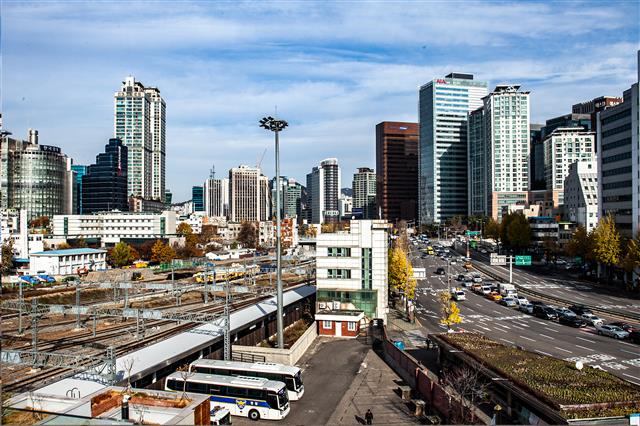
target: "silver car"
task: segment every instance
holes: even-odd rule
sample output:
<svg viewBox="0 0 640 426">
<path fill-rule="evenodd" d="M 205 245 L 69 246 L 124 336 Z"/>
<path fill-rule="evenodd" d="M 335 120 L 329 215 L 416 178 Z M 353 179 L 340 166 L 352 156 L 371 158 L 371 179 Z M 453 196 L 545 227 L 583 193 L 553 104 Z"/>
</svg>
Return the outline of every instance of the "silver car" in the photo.
<svg viewBox="0 0 640 426">
<path fill-rule="evenodd" d="M 618 326 L 610 325 L 596 324 L 595 327 L 599 335 L 604 335 L 618 339 L 626 339 L 630 334 Z"/>
<path fill-rule="evenodd" d="M 584 313 L 579 317 L 583 320 L 588 324 L 594 326 L 603 324 L 603 320 L 591 313 Z"/>
<path fill-rule="evenodd" d="M 529 303 L 528 303 L 526 304 L 521 304 L 518 309 L 524 313 L 533 314 L 533 308 L 535 306 Z"/>
</svg>

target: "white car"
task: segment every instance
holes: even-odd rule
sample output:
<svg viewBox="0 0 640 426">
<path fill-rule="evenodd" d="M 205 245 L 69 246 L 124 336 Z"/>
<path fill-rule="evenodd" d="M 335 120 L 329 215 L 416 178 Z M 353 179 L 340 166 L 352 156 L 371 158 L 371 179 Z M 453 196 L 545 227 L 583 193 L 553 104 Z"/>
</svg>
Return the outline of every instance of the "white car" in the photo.
<svg viewBox="0 0 640 426">
<path fill-rule="evenodd" d="M 575 316 L 576 314 L 572 311 L 569 309 L 565 307 L 561 307 L 559 308 L 555 308 L 555 309 L 558 314 L 558 315 L 571 316 Z"/>
<path fill-rule="evenodd" d="M 515 296 L 511 296 L 515 299 L 517 305 L 520 306 L 529 304 L 529 303 L 528 299 L 524 296 L 523 296 L 513 295 Z"/>
<path fill-rule="evenodd" d="M 481 277 L 474 276 L 473 278 L 473 282 L 476 283 L 482 283 L 482 281 L 483 281 Z"/>
<path fill-rule="evenodd" d="M 482 286 L 481 288 L 481 292 L 483 295 L 487 295 L 491 293 L 491 286 Z"/>
<path fill-rule="evenodd" d="M 521 311 L 529 314 L 533 314 L 533 309 L 534 305 L 533 305 L 529 303 L 525 304 L 520 304 L 518 308 Z"/>
<path fill-rule="evenodd" d="M 466 296 L 464 291 L 458 290 L 456 291 L 452 291 L 451 294 L 452 298 L 457 301 L 462 301 L 466 300 Z"/>
<path fill-rule="evenodd" d="M 598 324 L 602 324 L 603 322 L 604 321 L 595 315 L 590 313 L 585 313 L 580 316 L 580 318 L 590 325 L 595 326 Z"/>
</svg>

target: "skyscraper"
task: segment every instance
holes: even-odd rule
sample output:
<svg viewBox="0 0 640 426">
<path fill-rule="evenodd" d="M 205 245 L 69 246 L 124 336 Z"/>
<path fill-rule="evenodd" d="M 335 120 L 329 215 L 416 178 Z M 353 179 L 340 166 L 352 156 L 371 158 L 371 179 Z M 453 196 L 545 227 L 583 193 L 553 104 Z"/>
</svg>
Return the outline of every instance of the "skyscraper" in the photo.
<svg viewBox="0 0 640 426">
<path fill-rule="evenodd" d="M 357 171 L 353 176 L 352 189 L 353 193 L 352 210 L 353 214 L 361 212 L 361 218 L 366 219 L 373 219 L 377 216 L 376 207 L 376 175 L 373 169 L 365 167 L 360 168 Z"/>
<path fill-rule="evenodd" d="M 193 212 L 204 212 L 205 210 L 204 194 L 204 190 L 203 186 L 199 185 L 200 186 L 192 186 L 192 192 Z"/>
<path fill-rule="evenodd" d="M 160 94 L 159 89 L 152 87 L 145 87 L 142 83 L 135 81 L 134 77 L 130 76 L 125 79 L 120 90 L 115 93 L 115 101 L 114 132 L 116 137 L 122 140 L 123 144 L 128 147 L 129 162 L 128 167 L 128 195 L 140 196 L 147 199 L 153 199 L 164 201 L 165 181 L 165 103 Z"/>
<path fill-rule="evenodd" d="M 497 85 L 493 91 L 482 99 L 484 105 L 469 114 L 468 129 L 468 161 L 469 215 L 488 215 L 497 220 L 501 219 L 503 206 L 526 203 L 529 187 L 530 121 L 530 111 L 529 92 L 522 92 L 519 85 Z"/>
<path fill-rule="evenodd" d="M 463 216 L 467 214 L 467 120 L 470 112 L 482 106 L 482 99 L 487 93 L 487 83 L 473 80 L 473 74 L 452 73 L 443 78 L 433 80 L 421 87 L 419 93 L 419 219 L 420 223 L 438 223 L 448 218 L 459 215 Z"/>
<path fill-rule="evenodd" d="M 376 125 L 376 183 L 377 207 L 380 211 L 383 219 L 393 222 L 400 220 L 415 221 L 417 217 L 418 187 L 418 124 L 403 122 L 382 122 Z M 375 214 L 377 218 L 377 210 Z"/>
<path fill-rule="evenodd" d="M 74 204 L 75 208 L 74 209 L 73 214 L 82 214 L 82 178 L 87 172 L 88 166 L 84 165 L 72 165 L 71 168 L 74 173 L 74 189 L 73 187 Z"/>
<path fill-rule="evenodd" d="M 296 217 L 301 219 L 302 209 L 302 191 L 304 187 L 294 179 L 281 176 L 281 214 L 283 218 L 287 217 L 292 218 Z M 276 180 L 275 177 L 270 180 L 271 198 L 271 208 L 272 206 L 271 216 L 275 216 L 276 196 Z"/>
<path fill-rule="evenodd" d="M 623 102 L 623 98 L 616 96 L 601 96 L 592 100 L 572 105 L 572 112 L 575 114 L 589 114 L 591 119 L 591 130 L 596 132 L 597 112 L 603 111 L 611 107 L 618 105 Z"/>
<path fill-rule="evenodd" d="M 206 215 L 210 217 L 228 217 L 229 213 L 229 179 L 225 178 L 221 179 L 210 178 L 205 181 L 204 188 L 204 203 Z"/>
<path fill-rule="evenodd" d="M 335 222 L 339 220 L 340 213 L 338 207 L 338 200 L 340 196 L 340 170 L 337 158 L 329 158 L 322 161 L 319 166 L 313 167 L 312 172 L 307 175 L 307 188 L 309 200 L 308 206 L 311 212 L 311 223 L 317 223 Z"/>
<path fill-rule="evenodd" d="M 265 221 L 269 219 L 270 205 L 270 194 L 267 176 L 262 175 L 260 168 L 241 165 L 239 167 L 233 168 L 229 171 L 229 206 L 230 210 L 229 219 L 232 222 L 255 221 Z"/>
<path fill-rule="evenodd" d="M 29 129 L 28 141 L 10 138 L 10 132 L 0 134 L 0 208 L 5 209 L 27 210 L 27 221 L 40 216 L 51 216 L 58 214 L 71 214 L 73 207 L 73 173 L 71 169 L 71 159 L 61 152 L 59 147 L 39 144 L 38 131 Z"/>
<path fill-rule="evenodd" d="M 96 156 L 96 163 L 87 167 L 86 173 L 82 178 L 82 214 L 87 214 L 114 210 L 129 211 L 127 188 L 128 148 L 122 144 L 121 140 L 117 138 L 111 138 L 105 147 L 105 151 Z"/>
</svg>

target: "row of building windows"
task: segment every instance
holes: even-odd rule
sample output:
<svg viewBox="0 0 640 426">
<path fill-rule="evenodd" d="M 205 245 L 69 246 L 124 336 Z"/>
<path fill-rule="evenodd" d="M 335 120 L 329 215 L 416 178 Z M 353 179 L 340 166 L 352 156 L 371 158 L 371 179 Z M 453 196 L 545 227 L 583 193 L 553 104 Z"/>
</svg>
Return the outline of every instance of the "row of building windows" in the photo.
<svg viewBox="0 0 640 426">
<path fill-rule="evenodd" d="M 350 279 L 351 277 L 351 270 L 347 269 L 328 269 L 328 276 L 326 276 L 330 279 Z"/>
<path fill-rule="evenodd" d="M 605 184 L 603 184 L 603 190 L 607 190 L 614 189 L 631 187 L 632 186 L 632 182 L 633 181 L 630 180 L 626 181 L 622 181 Z"/>
<path fill-rule="evenodd" d="M 330 257 L 350 257 L 351 255 L 351 248 L 339 247 L 329 247 L 327 250 L 327 255 Z"/>
<path fill-rule="evenodd" d="M 620 174 L 629 173 L 633 170 L 631 166 L 626 166 L 618 168 L 614 169 L 608 170 L 602 172 L 602 176 L 606 177 L 608 176 L 612 176 Z"/>
<path fill-rule="evenodd" d="M 602 132 L 602 137 L 608 137 L 615 134 L 631 130 L 631 123 L 627 123 L 627 124 L 621 126 L 613 129 Z"/>
<path fill-rule="evenodd" d="M 630 108 L 625 110 L 618 113 L 612 115 L 601 120 L 602 125 L 606 125 L 608 124 L 616 121 L 623 118 L 628 117 L 631 115 L 631 110 Z"/>
<path fill-rule="evenodd" d="M 631 142 L 631 138 L 626 138 L 613 142 L 602 145 L 602 151 L 604 151 L 612 149 L 629 145 Z"/>
<path fill-rule="evenodd" d="M 602 164 L 605 164 L 620 161 L 626 159 L 630 159 L 631 157 L 631 152 L 627 152 L 619 154 L 608 157 L 604 157 L 602 160 Z"/>
</svg>

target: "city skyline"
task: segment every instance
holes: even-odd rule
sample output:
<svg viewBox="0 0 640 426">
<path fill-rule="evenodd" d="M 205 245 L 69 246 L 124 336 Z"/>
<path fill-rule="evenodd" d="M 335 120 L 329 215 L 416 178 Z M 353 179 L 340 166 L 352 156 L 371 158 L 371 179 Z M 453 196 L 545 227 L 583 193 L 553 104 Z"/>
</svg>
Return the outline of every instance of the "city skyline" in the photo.
<svg viewBox="0 0 640 426">
<path fill-rule="evenodd" d="M 345 174 L 375 164 L 375 125 L 383 121 L 417 121 L 418 87 L 452 71 L 469 72 L 493 87 L 496 83 L 512 82 L 531 92 L 531 123 L 543 123 L 546 119 L 571 112 L 571 105 L 602 95 L 620 96 L 637 77 L 636 65 L 638 5 L 628 1 L 604 5 L 592 3 L 465 3 L 465 7 L 451 8 L 443 3 L 395 3 L 395 9 L 376 3 L 325 4 L 302 2 L 257 4 L 245 3 L 233 8 L 199 3 L 135 3 L 124 17 L 115 3 L 23 3 L 3 2 L 2 107 L 5 128 L 24 139 L 28 128 L 39 129 L 42 144 L 58 146 L 78 164 L 90 164 L 113 132 L 113 94 L 128 75 L 159 89 L 167 104 L 167 185 L 177 202 L 190 198 L 191 187 L 204 181 L 212 163 L 221 171 L 243 164 L 253 165 L 266 147 L 268 151 L 262 164 L 265 175 L 273 177 L 273 143 L 257 126 L 259 117 L 277 112 L 291 124 L 282 137 L 282 173 L 303 183 L 307 171 L 324 158 L 337 157 Z"/>
</svg>

